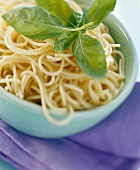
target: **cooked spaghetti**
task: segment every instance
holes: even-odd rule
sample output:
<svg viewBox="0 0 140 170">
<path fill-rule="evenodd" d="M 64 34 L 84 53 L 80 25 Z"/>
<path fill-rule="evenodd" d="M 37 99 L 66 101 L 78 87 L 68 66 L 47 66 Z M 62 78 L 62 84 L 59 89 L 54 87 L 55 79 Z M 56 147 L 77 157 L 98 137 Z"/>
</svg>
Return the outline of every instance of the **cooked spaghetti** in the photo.
<svg viewBox="0 0 140 170">
<path fill-rule="evenodd" d="M 6 90 L 20 98 L 38 104 L 42 105 L 42 107 L 44 114 L 49 121 L 56 125 L 64 125 L 71 121 L 75 110 L 80 110 L 89 109 L 109 103 L 119 92 L 124 80 L 124 57 L 122 53 L 115 48 L 120 46 L 120 44 L 116 44 L 111 36 L 107 27 L 102 23 L 96 28 L 92 30 L 87 30 L 86 34 L 99 40 L 103 46 L 106 56 L 107 67 L 108 71 L 107 78 L 102 80 L 96 80 L 89 77 L 80 70 L 78 66 L 75 58 L 73 55 L 71 47 L 62 53 L 58 53 L 54 52 L 54 45 L 55 39 L 48 39 L 44 41 L 34 41 L 18 33 L 1 18 L 1 15 L 15 8 L 23 6 L 30 6 L 35 5 L 34 0 L 29 0 L 28 2 L 25 0 L 0 0 L 0 85 Z M 66 114 L 67 118 L 61 121 L 55 120 L 49 110 L 52 110 L 53 114 L 62 115 Z M 74 8 L 80 12 L 82 12 L 81 8 L 73 1 L 68 1 L 72 6 Z M 119 62 L 117 62 L 117 55 L 119 55 Z"/>
</svg>

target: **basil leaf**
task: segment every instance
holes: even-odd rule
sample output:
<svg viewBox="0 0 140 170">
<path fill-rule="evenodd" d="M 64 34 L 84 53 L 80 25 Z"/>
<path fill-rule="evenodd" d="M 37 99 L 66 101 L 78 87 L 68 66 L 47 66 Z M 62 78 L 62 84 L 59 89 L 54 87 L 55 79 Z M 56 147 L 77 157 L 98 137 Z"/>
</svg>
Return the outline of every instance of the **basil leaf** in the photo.
<svg viewBox="0 0 140 170">
<path fill-rule="evenodd" d="M 66 50 L 66 49 L 70 47 L 70 46 L 73 42 L 78 36 L 79 33 L 77 32 L 65 32 L 63 33 L 56 39 L 54 48 L 55 52 L 62 52 Z"/>
<path fill-rule="evenodd" d="M 87 35 L 79 35 L 79 36 L 76 40 L 73 45 L 73 53 L 76 58 L 78 64 L 82 71 L 84 72 L 91 77 L 97 79 L 101 79 L 105 78 L 107 73 L 106 58 L 104 51 L 104 50 L 101 44 L 98 40 L 91 37 Z"/>
<path fill-rule="evenodd" d="M 72 8 L 63 0 L 36 0 L 37 5 L 38 5 L 44 8 L 52 14 L 53 14 L 61 19 L 61 20 L 66 27 L 75 27 L 77 23 L 76 16 L 76 14 Z"/>
<path fill-rule="evenodd" d="M 116 4 L 116 0 L 94 0 L 91 6 L 90 6 L 84 11 L 83 18 L 83 23 L 86 24 L 90 22 L 94 22 L 94 25 L 88 28 L 94 28 L 98 26 L 103 20 L 103 19 L 111 13 L 114 9 Z"/>
<path fill-rule="evenodd" d="M 25 7 L 21 8 L 15 9 L 8 13 L 2 16 L 15 30 L 23 35 L 32 39 L 39 40 L 44 40 L 48 38 L 55 38 L 59 36 L 64 30 L 63 31 L 64 27 L 63 24 L 60 19 L 53 15 L 52 15 L 41 7 Z"/>
<path fill-rule="evenodd" d="M 77 27 L 79 27 L 83 26 L 83 14 L 79 13 L 76 13 L 77 19 Z"/>
</svg>

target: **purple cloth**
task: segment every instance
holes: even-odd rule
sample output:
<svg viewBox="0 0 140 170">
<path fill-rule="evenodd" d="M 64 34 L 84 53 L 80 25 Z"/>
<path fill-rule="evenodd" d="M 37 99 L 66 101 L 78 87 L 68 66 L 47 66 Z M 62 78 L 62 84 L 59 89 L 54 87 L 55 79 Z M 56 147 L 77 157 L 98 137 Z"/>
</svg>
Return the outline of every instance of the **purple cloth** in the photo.
<svg viewBox="0 0 140 170">
<path fill-rule="evenodd" d="M 88 130 L 84 132 L 67 138 L 57 139 L 42 139 L 29 136 L 17 131 L 9 126 L 0 119 L 0 158 L 8 162 L 20 170 L 137 170 L 138 166 L 140 166 L 140 83 L 136 83 L 135 87 L 131 94 L 125 102 L 112 114 L 104 120 L 95 126 Z"/>
</svg>

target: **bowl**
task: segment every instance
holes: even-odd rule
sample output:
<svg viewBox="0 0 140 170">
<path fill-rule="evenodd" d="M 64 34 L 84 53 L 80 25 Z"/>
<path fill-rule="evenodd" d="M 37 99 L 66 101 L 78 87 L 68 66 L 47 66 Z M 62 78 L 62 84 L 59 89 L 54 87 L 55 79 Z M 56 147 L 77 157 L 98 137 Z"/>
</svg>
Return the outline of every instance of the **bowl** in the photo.
<svg viewBox="0 0 140 170">
<path fill-rule="evenodd" d="M 76 111 L 72 120 L 70 123 L 64 126 L 57 126 L 52 124 L 44 117 L 41 106 L 22 100 L 6 91 L 0 86 L 0 117 L 11 126 L 20 131 L 33 136 L 47 138 L 53 138 L 64 137 L 78 133 L 83 131 L 91 127 L 99 122 L 105 118 L 113 112 L 119 105 L 123 103 L 128 96 L 132 90 L 134 86 L 136 78 L 138 66 L 138 60 L 134 46 L 129 35 L 121 23 L 111 14 L 103 22 L 110 28 L 110 32 L 116 43 L 120 43 L 121 45 L 120 51 L 122 51 L 125 57 L 125 76 L 126 76 L 123 88 L 117 97 L 112 101 L 108 104 L 93 109 L 81 111 Z M 128 113 L 123 113 L 126 114 Z"/>
</svg>

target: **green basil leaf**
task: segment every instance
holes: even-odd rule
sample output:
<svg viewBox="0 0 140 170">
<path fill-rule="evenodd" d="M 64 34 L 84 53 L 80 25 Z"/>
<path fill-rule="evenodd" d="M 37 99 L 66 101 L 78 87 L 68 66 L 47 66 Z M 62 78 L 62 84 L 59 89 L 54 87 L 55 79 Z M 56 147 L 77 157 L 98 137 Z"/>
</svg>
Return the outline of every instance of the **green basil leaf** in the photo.
<svg viewBox="0 0 140 170">
<path fill-rule="evenodd" d="M 105 78 L 107 73 L 106 58 L 104 51 L 104 50 L 101 44 L 98 40 L 91 37 L 87 35 L 79 35 L 79 36 L 76 40 L 73 45 L 73 53 L 76 58 L 78 64 L 82 71 L 84 72 L 91 77 L 97 79 L 101 79 Z"/>
<path fill-rule="evenodd" d="M 46 11 L 46 10 L 40 7 L 25 7 L 21 8 L 15 9 L 5 14 L 2 17 L 18 32 L 29 38 L 37 40 L 44 40 L 48 38 L 54 38 L 58 37 L 64 30 L 64 26 L 60 19 Z"/>
<path fill-rule="evenodd" d="M 76 14 L 72 8 L 63 0 L 36 0 L 36 3 L 40 6 L 44 8 L 52 14 L 53 14 L 61 19 L 61 20 L 66 27 L 75 27 L 77 23 L 76 16 Z"/>
<path fill-rule="evenodd" d="M 84 11 L 83 18 L 83 23 L 86 24 L 90 22 L 94 22 L 94 25 L 88 28 L 94 28 L 98 26 L 103 20 L 103 19 L 111 13 L 114 9 L 116 4 L 116 0 L 94 0 L 91 6 L 90 6 Z"/>
<path fill-rule="evenodd" d="M 62 52 L 66 50 L 66 49 L 70 47 L 70 46 L 73 42 L 78 36 L 79 33 L 77 32 L 65 32 L 63 33 L 57 38 L 55 43 L 54 50 L 57 52 Z"/>
</svg>

